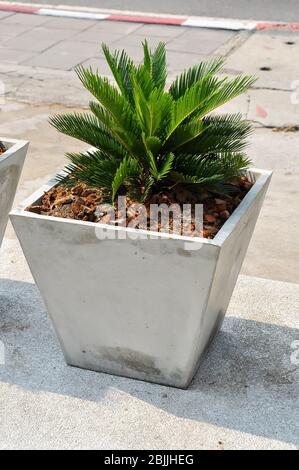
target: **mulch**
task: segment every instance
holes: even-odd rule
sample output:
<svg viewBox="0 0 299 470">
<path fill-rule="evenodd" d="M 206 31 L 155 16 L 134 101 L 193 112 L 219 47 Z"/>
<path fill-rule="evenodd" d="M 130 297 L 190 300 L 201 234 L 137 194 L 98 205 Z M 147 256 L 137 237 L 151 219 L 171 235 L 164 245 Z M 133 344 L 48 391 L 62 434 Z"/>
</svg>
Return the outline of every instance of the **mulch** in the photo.
<svg viewBox="0 0 299 470">
<path fill-rule="evenodd" d="M 114 211 L 109 204 L 105 203 L 104 192 L 100 189 L 89 188 L 82 184 L 69 188 L 59 184 L 44 194 L 39 204 L 32 204 L 26 210 L 42 215 L 86 221 L 91 222 L 109 224 L 116 226 L 130 226 L 139 229 L 151 229 L 150 213 L 152 204 L 162 204 L 162 216 L 172 204 L 174 210 L 167 215 L 167 224 L 163 218 L 158 218 L 155 231 L 162 232 L 168 232 L 193 237 L 202 237 L 212 239 L 234 211 L 251 188 L 252 184 L 245 175 L 235 179 L 229 183 L 230 191 L 225 193 L 217 193 L 213 191 L 203 190 L 195 193 L 182 187 L 165 191 L 152 195 L 142 208 L 138 202 L 126 198 L 126 208 L 118 207 L 117 202 Z M 184 221 L 181 216 L 181 210 L 184 204 L 190 204 L 193 209 L 196 204 L 203 204 L 203 227 L 198 230 L 194 210 L 189 220 Z M 143 219 L 140 218 L 143 213 Z"/>
</svg>

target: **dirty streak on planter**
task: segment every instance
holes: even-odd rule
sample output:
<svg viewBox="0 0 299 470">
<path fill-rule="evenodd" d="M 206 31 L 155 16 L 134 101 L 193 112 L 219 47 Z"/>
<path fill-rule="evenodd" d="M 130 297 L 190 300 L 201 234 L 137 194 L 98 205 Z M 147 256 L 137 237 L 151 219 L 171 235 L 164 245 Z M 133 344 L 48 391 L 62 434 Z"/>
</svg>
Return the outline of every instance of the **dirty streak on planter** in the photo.
<svg viewBox="0 0 299 470">
<path fill-rule="evenodd" d="M 8 219 L 9 213 L 11 209 L 22 169 L 27 151 L 29 143 L 25 141 L 3 138 L 0 137 L 0 141 L 4 144 L 6 151 L 0 155 L 0 245 L 1 245 Z"/>
<path fill-rule="evenodd" d="M 147 239 L 100 239 L 95 235 L 98 224 L 39 215 L 25 211 L 26 206 L 38 202 L 43 193 L 55 185 L 54 180 L 32 196 L 11 213 L 11 218 L 33 275 L 40 290 L 63 350 L 67 363 L 74 366 L 185 388 L 190 384 L 205 350 L 221 326 L 271 177 L 271 172 L 251 168 L 247 175 L 256 182 L 232 215 L 226 222 L 213 240 L 205 239 L 194 239 L 168 234 L 150 239 L 149 232 L 145 232 Z M 127 228 L 117 228 L 105 224 L 107 231 L 137 231 Z"/>
</svg>

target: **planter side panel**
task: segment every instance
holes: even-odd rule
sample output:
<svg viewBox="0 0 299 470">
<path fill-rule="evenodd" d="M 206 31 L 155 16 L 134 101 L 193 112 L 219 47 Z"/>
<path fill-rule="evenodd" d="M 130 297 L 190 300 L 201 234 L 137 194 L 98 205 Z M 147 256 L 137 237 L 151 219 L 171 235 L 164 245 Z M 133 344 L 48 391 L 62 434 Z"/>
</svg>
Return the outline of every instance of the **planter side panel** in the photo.
<svg viewBox="0 0 299 470">
<path fill-rule="evenodd" d="M 202 323 L 200 326 L 197 356 L 198 360 L 193 366 L 193 375 L 196 371 L 203 353 L 217 333 L 221 326 L 237 280 L 244 259 L 257 221 L 270 180 L 271 175 L 264 177 L 264 183 L 257 192 L 254 199 L 247 207 L 238 223 L 233 230 L 225 240 L 221 246 L 211 289 L 205 313 L 202 317 Z"/>
<path fill-rule="evenodd" d="M 22 169 L 27 150 L 28 145 L 22 147 L 17 150 L 7 158 L 0 159 L 0 247 L 2 242 L 2 241 L 6 227 L 10 210 L 11 210 L 17 187 Z"/>
<path fill-rule="evenodd" d="M 33 275 L 40 290 L 65 354 L 66 361 L 71 365 L 181 387 L 187 387 L 196 357 L 197 334 L 206 305 L 219 248 L 205 243 L 200 250 L 186 251 L 184 241 L 175 239 L 161 240 L 99 240 L 96 235 L 95 226 L 35 216 L 13 214 L 12 220 Z"/>
</svg>

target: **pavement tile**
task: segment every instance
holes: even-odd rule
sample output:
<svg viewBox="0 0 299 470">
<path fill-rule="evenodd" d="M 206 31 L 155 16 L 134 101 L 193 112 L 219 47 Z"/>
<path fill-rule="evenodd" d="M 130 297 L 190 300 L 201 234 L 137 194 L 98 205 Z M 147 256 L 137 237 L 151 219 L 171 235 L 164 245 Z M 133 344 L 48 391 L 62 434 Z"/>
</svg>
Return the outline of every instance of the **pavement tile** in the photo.
<svg viewBox="0 0 299 470">
<path fill-rule="evenodd" d="M 0 43 L 3 47 L 7 47 L 15 49 L 39 51 L 42 51 L 62 40 L 74 36 L 77 32 L 69 28 L 65 30 L 49 28 L 45 26 L 40 26 L 33 28 L 26 26 L 24 28 L 20 25 L 14 25 L 13 29 L 10 25 L 5 25 L 4 31 L 0 27 Z M 15 28 L 20 26 L 20 28 L 15 31 Z"/>
<path fill-rule="evenodd" d="M 228 68 L 241 72 L 257 75 L 259 79 L 255 86 L 291 90 L 293 80 L 299 80 L 299 33 L 274 32 L 268 33 L 255 33 L 239 48 L 228 57 L 226 64 Z M 262 70 L 263 67 L 270 68 L 270 70 Z"/>
<path fill-rule="evenodd" d="M 203 60 L 207 60 L 206 56 L 199 54 L 193 54 L 178 52 L 171 51 L 167 51 L 167 62 L 168 68 L 170 73 L 179 73 L 185 69 L 197 64 Z"/>
<path fill-rule="evenodd" d="M 272 126 L 277 127 L 285 125 L 299 124 L 299 104 L 298 89 L 297 93 L 296 102 L 292 102 L 292 93 L 287 91 L 269 90 L 266 91 L 262 89 L 254 89 L 249 91 L 250 98 L 248 115 L 248 119 L 252 120 L 264 126 Z"/>
<path fill-rule="evenodd" d="M 87 30 L 80 33 L 76 35 L 76 41 L 80 41 L 90 43 L 95 43 L 100 44 L 103 42 L 107 43 L 105 44 L 110 44 L 122 38 L 124 36 L 121 34 L 111 33 L 97 29 L 95 29 L 91 28 Z"/>
<path fill-rule="evenodd" d="M 134 33 L 123 37 L 119 40 L 114 43 L 114 44 L 116 48 L 121 49 L 129 47 L 138 47 L 142 50 L 142 42 L 144 38 L 144 37 L 141 36 Z M 150 47 L 153 48 L 157 46 L 159 42 L 163 42 L 167 43 L 170 39 L 162 36 L 154 36 L 152 37 L 147 37 L 148 42 Z"/>
<path fill-rule="evenodd" d="M 139 31 L 140 27 L 141 29 L 143 25 L 143 23 L 135 23 L 116 21 L 97 21 L 90 29 L 90 31 L 99 30 L 104 31 L 108 33 L 119 34 L 123 35 L 128 34 Z"/>
<path fill-rule="evenodd" d="M 87 67 L 91 67 L 94 72 L 98 71 L 100 75 L 106 75 L 110 77 L 112 77 L 112 73 L 105 59 L 97 57 L 93 57 L 83 62 L 82 63 L 83 66 Z"/>
<path fill-rule="evenodd" d="M 159 26 L 160 25 L 149 24 L 145 24 L 135 32 L 135 34 L 140 35 L 146 38 L 154 36 L 169 38 L 175 38 L 180 36 L 185 32 L 189 29 L 181 26 L 173 26 L 163 25 L 163 27 Z"/>
<path fill-rule="evenodd" d="M 39 40 L 40 38 L 45 39 L 62 40 L 67 39 L 73 36 L 75 40 L 77 32 L 75 30 L 71 29 L 54 28 L 46 24 L 38 27 L 36 27 L 27 32 L 27 36 Z"/>
<path fill-rule="evenodd" d="M 52 51 L 56 48 L 54 47 L 28 60 L 23 60 L 22 64 L 27 66 L 48 68 L 52 69 L 65 70 L 63 71 L 71 70 L 72 68 L 86 60 L 86 53 L 82 53 L 74 51 L 73 53 L 69 52 L 58 52 Z"/>
<path fill-rule="evenodd" d="M 11 49 L 6 47 L 2 47 L 1 46 L 0 51 L 1 62 L 6 63 L 15 64 L 19 64 L 21 63 L 25 60 L 32 58 L 35 54 L 32 52 L 20 50 Z"/>
<path fill-rule="evenodd" d="M 59 29 L 60 28 L 65 29 L 84 30 L 89 28 L 96 24 L 96 21 L 92 20 L 84 19 L 66 18 L 61 17 L 54 17 L 50 18 L 45 16 L 44 18 L 47 18 L 47 27 L 51 27 Z"/>
<path fill-rule="evenodd" d="M 12 15 L 14 14 L 11 12 L 0 11 L 0 20 L 2 20 L 2 19 Z"/>
<path fill-rule="evenodd" d="M 177 38 L 169 41 L 168 45 L 168 49 L 171 50 L 183 52 L 185 53 L 186 51 L 195 53 L 206 54 L 210 54 L 214 52 L 236 34 L 235 32 L 219 30 L 204 29 L 194 28 L 195 29 L 190 29 L 185 32 Z"/>
<path fill-rule="evenodd" d="M 97 21 L 95 25 L 90 28 L 92 30 L 97 30 L 106 31 L 107 33 L 120 34 L 128 34 L 136 32 L 143 26 L 143 23 L 132 23 L 125 21 L 109 21 L 105 20 L 107 21 Z"/>
<path fill-rule="evenodd" d="M 0 22 L 1 27 L 0 28 L 0 42 L 9 38 L 15 37 L 19 35 L 32 29 L 30 25 L 14 24 L 13 26 L 8 24 L 4 24 Z"/>
<path fill-rule="evenodd" d="M 9 40 L 12 36 L 6 33 L 2 33 L 0 30 L 0 48 L 3 44 L 4 42 L 5 44 L 5 41 Z"/>
<path fill-rule="evenodd" d="M 112 51 L 121 49 L 119 50 L 125 49 L 125 50 L 132 60 L 136 63 L 140 63 L 143 59 L 143 51 L 140 42 L 140 45 L 132 46 L 128 46 L 122 45 L 121 41 L 117 41 L 112 44 L 110 48 Z"/>
<path fill-rule="evenodd" d="M 58 53 L 59 54 L 75 54 L 77 53 L 82 55 L 86 60 L 91 57 L 97 56 L 100 52 L 100 41 L 97 43 L 86 43 L 75 40 L 65 40 L 60 42 L 55 46 L 53 46 L 50 50 L 54 55 Z"/>
<path fill-rule="evenodd" d="M 8 40 L 4 42 L 3 46 L 12 49 L 37 52 L 42 52 L 55 44 L 60 40 L 53 35 L 51 40 L 49 35 L 47 39 L 41 35 L 40 38 L 38 34 L 32 36 L 32 32 L 29 32 Z"/>
<path fill-rule="evenodd" d="M 19 24 L 26 25 L 35 26 L 43 24 L 47 22 L 49 18 L 46 16 L 40 16 L 32 14 L 16 13 L 14 14 L 9 16 L 1 20 L 1 24 Z"/>
</svg>

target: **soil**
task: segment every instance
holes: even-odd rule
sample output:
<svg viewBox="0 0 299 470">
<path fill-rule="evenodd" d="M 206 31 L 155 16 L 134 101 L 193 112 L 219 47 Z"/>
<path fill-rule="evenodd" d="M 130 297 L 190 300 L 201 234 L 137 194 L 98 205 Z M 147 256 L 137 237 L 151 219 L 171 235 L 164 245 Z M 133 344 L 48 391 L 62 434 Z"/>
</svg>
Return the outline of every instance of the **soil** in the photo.
<svg viewBox="0 0 299 470">
<path fill-rule="evenodd" d="M 1 159 L 1 155 L 6 151 L 6 149 L 3 143 L 0 141 L 0 157 Z"/>
<path fill-rule="evenodd" d="M 159 218 L 157 222 L 157 231 L 175 233 L 183 236 L 213 238 L 240 203 L 252 186 L 252 184 L 245 175 L 230 181 L 230 191 L 226 193 L 221 193 L 205 190 L 195 193 L 183 188 L 177 188 L 153 195 L 145 204 L 145 215 L 143 224 L 138 223 L 142 212 L 140 204 L 126 197 L 126 208 L 116 206 L 114 212 L 109 204 L 105 204 L 103 193 L 100 189 L 93 189 L 80 184 L 70 189 L 59 184 L 44 194 L 39 204 L 29 206 L 26 210 L 42 215 L 108 224 L 116 226 L 128 226 L 150 230 L 150 204 L 163 204 L 166 208 L 173 204 L 177 204 L 167 219 L 167 224 L 163 225 L 163 219 Z M 192 216 L 187 223 L 183 221 L 180 215 L 183 204 L 190 204 L 194 208 L 195 204 L 203 204 L 203 226 L 199 231 L 196 226 L 195 215 L 192 210 Z M 175 213 L 178 208 L 178 214 Z"/>
</svg>

